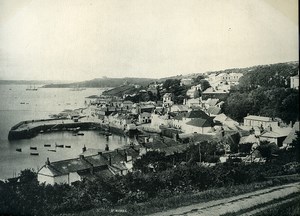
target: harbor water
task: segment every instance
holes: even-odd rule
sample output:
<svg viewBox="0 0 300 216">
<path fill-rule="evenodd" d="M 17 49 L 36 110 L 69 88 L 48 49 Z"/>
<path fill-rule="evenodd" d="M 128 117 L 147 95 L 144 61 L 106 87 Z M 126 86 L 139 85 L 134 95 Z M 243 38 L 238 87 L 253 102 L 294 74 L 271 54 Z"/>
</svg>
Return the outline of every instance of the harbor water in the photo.
<svg viewBox="0 0 300 216">
<path fill-rule="evenodd" d="M 21 121 L 35 119 L 49 118 L 49 114 L 56 114 L 66 109 L 74 109 L 84 107 L 85 97 L 92 95 L 98 95 L 102 93 L 103 89 L 89 88 L 85 90 L 77 91 L 67 88 L 40 88 L 36 91 L 26 91 L 27 85 L 0 85 L 0 140 L 0 179 L 4 179 L 14 177 L 22 170 L 28 168 L 38 170 L 45 162 L 48 156 L 51 161 L 63 160 L 77 157 L 82 151 L 84 145 L 88 148 L 104 149 L 107 143 L 110 149 L 121 147 L 125 144 L 129 144 L 130 140 L 127 137 L 115 135 L 108 137 L 101 135 L 95 131 L 83 131 L 84 136 L 75 136 L 70 132 L 65 131 L 61 132 L 44 133 L 30 139 L 8 141 L 8 135 L 10 128 Z M 55 147 L 55 143 L 58 145 L 70 146 L 70 148 L 63 148 Z M 37 147 L 37 150 L 30 149 L 30 147 Z M 39 155 L 29 155 L 32 153 L 39 153 Z M 44 147 L 45 143 L 51 146 Z M 21 152 L 15 150 L 21 148 Z"/>
</svg>

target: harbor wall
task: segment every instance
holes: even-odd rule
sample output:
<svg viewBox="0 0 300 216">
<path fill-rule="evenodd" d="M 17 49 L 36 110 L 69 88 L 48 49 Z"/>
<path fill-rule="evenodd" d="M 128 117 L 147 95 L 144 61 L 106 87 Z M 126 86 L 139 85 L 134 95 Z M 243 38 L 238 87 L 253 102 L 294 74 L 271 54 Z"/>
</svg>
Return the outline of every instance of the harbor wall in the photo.
<svg viewBox="0 0 300 216">
<path fill-rule="evenodd" d="M 107 129 L 107 126 L 103 124 L 99 123 L 91 122 L 78 122 L 68 123 L 54 124 L 50 124 L 48 123 L 52 121 L 51 120 L 34 120 L 32 121 L 25 121 L 21 122 L 14 126 L 13 126 L 9 132 L 8 137 L 9 140 L 26 139 L 34 137 L 40 133 L 41 131 L 45 132 L 58 131 L 62 131 L 70 129 L 74 129 L 80 127 L 80 130 L 94 130 L 92 129 L 98 130 L 102 130 Z M 20 126 L 34 121 L 35 122 L 41 122 L 41 124 L 34 127 L 26 128 L 22 130 L 17 130 Z M 47 124 L 42 123 L 47 122 Z"/>
</svg>

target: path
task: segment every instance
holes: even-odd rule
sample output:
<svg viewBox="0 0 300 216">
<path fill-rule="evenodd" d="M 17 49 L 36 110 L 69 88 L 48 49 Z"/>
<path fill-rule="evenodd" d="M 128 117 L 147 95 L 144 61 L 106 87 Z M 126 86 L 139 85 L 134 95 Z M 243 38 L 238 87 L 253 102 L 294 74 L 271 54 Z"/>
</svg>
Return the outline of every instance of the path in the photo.
<svg viewBox="0 0 300 216">
<path fill-rule="evenodd" d="M 200 203 L 187 206 L 181 207 L 163 212 L 159 212 L 151 215 L 152 216 L 177 216 L 181 215 L 192 216 L 200 215 L 207 216 L 216 216 L 224 214 L 228 212 L 237 212 L 241 210 L 246 209 L 257 206 L 257 205 L 269 202 L 275 199 L 282 198 L 294 193 L 298 193 L 300 196 L 300 184 L 298 181 L 297 183 L 293 183 L 269 188 L 260 190 L 253 192 L 228 198 L 206 202 L 207 203 Z M 250 213 L 246 215 L 251 215 Z"/>
</svg>

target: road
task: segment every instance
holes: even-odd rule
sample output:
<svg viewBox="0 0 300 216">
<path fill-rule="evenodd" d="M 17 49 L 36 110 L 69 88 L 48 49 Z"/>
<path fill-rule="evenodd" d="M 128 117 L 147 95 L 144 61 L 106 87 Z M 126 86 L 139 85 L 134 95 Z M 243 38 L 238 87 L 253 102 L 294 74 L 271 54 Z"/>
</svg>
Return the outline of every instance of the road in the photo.
<svg viewBox="0 0 300 216">
<path fill-rule="evenodd" d="M 257 206 L 259 204 L 267 203 L 275 199 L 283 198 L 291 194 L 296 193 L 300 195 L 300 182 L 277 186 L 252 192 L 237 196 L 218 200 L 211 201 L 204 203 L 200 203 L 187 206 L 181 207 L 163 212 L 155 213 L 150 216 L 180 216 L 178 215 L 193 216 L 199 215 L 208 216 L 216 216 L 224 214 L 228 212 L 237 212 L 241 210 L 246 209 Z M 248 213 L 244 215 L 252 215 L 253 209 Z"/>
</svg>

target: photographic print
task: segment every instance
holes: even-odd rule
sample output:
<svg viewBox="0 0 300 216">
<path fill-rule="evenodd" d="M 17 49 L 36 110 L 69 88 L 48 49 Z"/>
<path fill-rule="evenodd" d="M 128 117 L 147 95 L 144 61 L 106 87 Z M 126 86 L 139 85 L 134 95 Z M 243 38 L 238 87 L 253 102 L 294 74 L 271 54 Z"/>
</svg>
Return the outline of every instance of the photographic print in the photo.
<svg viewBox="0 0 300 216">
<path fill-rule="evenodd" d="M 128 216 L 140 215 L 165 216 L 193 215 L 216 216 L 251 215 L 255 216 L 280 215 L 300 215 L 299 66 L 298 0 L 59 0 L 0 0 L 0 215 L 79 216 L 109 215 Z"/>
</svg>

